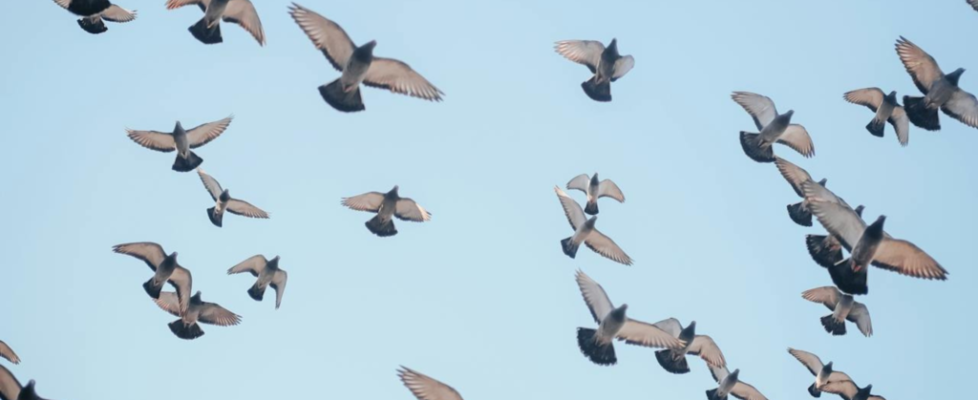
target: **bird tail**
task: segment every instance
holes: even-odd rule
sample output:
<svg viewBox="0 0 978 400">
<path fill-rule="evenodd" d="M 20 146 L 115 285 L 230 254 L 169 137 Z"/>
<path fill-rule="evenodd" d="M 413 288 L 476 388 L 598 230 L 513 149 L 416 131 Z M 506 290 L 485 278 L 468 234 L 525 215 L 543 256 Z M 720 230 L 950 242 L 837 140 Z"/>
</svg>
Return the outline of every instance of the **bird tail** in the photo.
<svg viewBox="0 0 978 400">
<path fill-rule="evenodd" d="M 685 355 L 679 358 L 673 358 L 671 350 L 666 349 L 666 350 L 655 351 L 655 355 L 658 362 L 666 371 L 675 374 L 684 374 L 690 371 Z"/>
<path fill-rule="evenodd" d="M 864 295 L 868 293 L 867 278 L 867 272 L 865 268 L 858 272 L 852 270 L 850 258 L 846 258 L 828 268 L 834 284 L 843 292 L 853 295 Z"/>
<path fill-rule="evenodd" d="M 212 207 L 207 209 L 207 213 L 210 220 L 214 225 L 218 227 L 222 227 L 223 213 L 216 213 L 216 207 Z"/>
<path fill-rule="evenodd" d="M 884 133 L 885 121 L 877 118 L 873 118 L 866 126 L 866 129 L 873 135 L 879 137 L 883 137 Z"/>
<path fill-rule="evenodd" d="M 572 238 L 573 237 L 569 237 L 560 241 L 561 243 L 564 254 L 565 254 L 571 258 L 575 258 L 580 244 L 573 243 Z"/>
<path fill-rule="evenodd" d="M 582 83 L 581 85 L 585 93 L 593 100 L 601 102 L 609 102 L 612 100 L 610 88 L 610 81 L 606 81 L 600 84 L 597 80 L 597 76 L 593 76 L 592 78 Z"/>
<path fill-rule="evenodd" d="M 266 287 L 261 286 L 257 281 L 248 291 L 249 296 L 257 301 L 262 301 L 264 293 L 265 293 Z"/>
<path fill-rule="evenodd" d="M 337 79 L 330 83 L 319 87 L 319 91 L 323 99 L 334 108 L 342 112 L 357 112 L 365 109 L 362 99 L 359 85 L 350 91 L 345 91 L 341 82 Z"/>
<path fill-rule="evenodd" d="M 706 391 L 706 395 L 708 400 L 727 400 L 727 396 L 719 397 L 718 398 L 717 393 L 718 389 L 712 389 Z"/>
<path fill-rule="evenodd" d="M 396 236 L 397 232 L 392 219 L 384 221 L 377 215 L 365 223 L 368 230 L 378 236 L 383 237 Z"/>
<path fill-rule="evenodd" d="M 87 18 L 80 18 L 77 22 L 80 27 L 87 32 L 93 34 L 99 34 L 107 31 L 108 30 L 102 18 L 95 18 L 94 20 Z"/>
<path fill-rule="evenodd" d="M 832 249 L 825 245 L 826 235 L 814 235 L 810 234 L 806 236 L 806 243 L 808 251 L 815 262 L 819 265 L 825 268 L 830 268 L 838 262 L 842 260 L 842 254 L 841 249 Z"/>
<path fill-rule="evenodd" d="M 775 161 L 773 150 L 770 145 L 765 145 L 760 138 L 760 134 L 741 131 L 740 134 L 740 141 L 745 154 L 753 160 L 759 162 L 766 163 Z"/>
<path fill-rule="evenodd" d="M 220 23 L 214 23 L 212 27 L 208 27 L 208 23 L 204 17 L 195 24 L 188 28 L 192 35 L 201 42 L 205 44 L 215 44 L 222 43 L 223 39 L 221 34 Z"/>
<path fill-rule="evenodd" d="M 198 338 L 204 335 L 204 331 L 200 328 L 199 324 L 195 322 L 189 325 L 185 324 L 181 318 L 168 324 L 171 331 L 178 337 L 182 339 L 191 340 Z"/>
<path fill-rule="evenodd" d="M 920 97 L 904 96 L 904 108 L 911 122 L 915 125 L 926 130 L 936 131 L 940 129 L 940 123 L 937 109 L 928 108 L 924 102 L 924 98 Z"/>
<path fill-rule="evenodd" d="M 592 202 L 590 201 L 586 203 L 585 212 L 589 215 L 597 215 L 599 212 L 598 204 L 596 199 Z"/>
<path fill-rule="evenodd" d="M 846 327 L 844 322 L 839 322 L 834 316 L 830 314 L 821 318 L 821 322 L 826 331 L 826 332 L 830 333 L 835 336 L 840 336 L 846 334 Z"/>
<path fill-rule="evenodd" d="M 143 284 L 144 289 L 149 296 L 154 299 L 159 299 L 161 291 L 163 287 L 163 283 L 158 284 L 158 285 L 154 283 L 154 278 L 151 278 Z"/>
<path fill-rule="evenodd" d="M 819 398 L 821 395 L 821 390 L 819 390 L 813 382 L 811 386 L 809 386 L 808 391 L 812 397 Z"/>
<path fill-rule="evenodd" d="M 595 340 L 596 330 L 587 328 L 578 328 L 577 333 L 579 348 L 583 354 L 596 364 L 606 366 L 615 364 L 617 360 L 612 342 L 600 343 Z"/>
<path fill-rule="evenodd" d="M 797 203 L 787 205 L 787 210 L 790 217 L 796 224 L 807 227 L 812 227 L 812 212 L 805 206 L 803 202 L 799 202 Z"/>
<path fill-rule="evenodd" d="M 193 152 L 189 150 L 187 158 L 183 158 L 178 153 L 173 164 L 172 169 L 179 172 L 188 172 L 193 170 L 199 166 L 204 160 L 198 156 Z"/>
</svg>

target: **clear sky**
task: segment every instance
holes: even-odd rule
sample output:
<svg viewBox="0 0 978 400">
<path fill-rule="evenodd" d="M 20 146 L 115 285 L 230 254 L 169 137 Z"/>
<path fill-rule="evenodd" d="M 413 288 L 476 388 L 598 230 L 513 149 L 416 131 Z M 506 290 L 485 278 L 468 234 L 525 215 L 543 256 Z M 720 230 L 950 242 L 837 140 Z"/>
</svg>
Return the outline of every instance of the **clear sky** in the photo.
<svg viewBox="0 0 978 400">
<path fill-rule="evenodd" d="M 186 31 L 203 13 L 192 7 L 167 12 L 163 0 L 119 2 L 140 12 L 137 20 L 96 36 L 80 30 L 73 16 L 49 0 L 10 3 L 1 30 L 0 97 L 4 127 L 0 178 L 3 269 L 0 297 L 0 338 L 16 349 L 24 363 L 9 367 L 22 382 L 37 378 L 41 396 L 57 399 L 411 399 L 394 372 L 402 364 L 442 380 L 470 399 L 701 398 L 714 384 L 702 360 L 690 359 L 691 373 L 677 377 L 660 369 L 650 349 L 618 344 L 619 365 L 604 368 L 590 363 L 576 348 L 575 328 L 594 325 L 573 279 L 578 267 L 602 284 L 615 303 L 628 302 L 631 317 L 651 322 L 674 316 L 716 339 L 732 369 L 772 399 L 803 399 L 813 377 L 785 351 L 789 346 L 814 352 L 889 399 L 949 398 L 970 389 L 965 362 L 975 359 L 973 307 L 975 211 L 977 132 L 943 115 L 940 133 L 911 128 L 910 147 L 901 148 L 888 124 L 885 139 L 873 138 L 864 128 L 873 113 L 841 99 L 845 91 L 872 86 L 917 95 L 893 48 L 901 34 L 931 53 L 946 71 L 966 67 L 961 86 L 978 92 L 978 15 L 963 0 L 823 2 L 747 1 L 622 1 L 612 7 L 591 1 L 311 1 L 302 4 L 340 23 L 358 44 L 377 39 L 376 54 L 406 61 L 447 94 L 441 104 L 364 88 L 365 113 L 341 114 L 323 102 L 315 88 L 339 76 L 287 14 L 288 0 L 255 1 L 269 42 L 263 49 L 239 26 L 224 25 L 224 44 L 205 47 Z M 800 298 L 801 291 L 832 283 L 805 251 L 804 234 L 823 230 L 796 226 L 784 206 L 799 200 L 772 164 L 755 164 L 739 148 L 738 130 L 755 130 L 750 117 L 728 96 L 736 89 L 766 94 L 811 132 L 818 154 L 809 160 L 780 145 L 775 152 L 805 168 L 852 204 L 865 204 L 868 220 L 885 213 L 888 233 L 917 243 L 952 273 L 946 283 L 918 280 L 871 268 L 869 305 L 876 336 L 829 336 L 818 321 L 829 310 Z M 165 325 L 176 318 L 156 308 L 140 286 L 152 273 L 141 261 L 110 252 L 113 244 L 155 240 L 193 272 L 195 291 L 245 317 L 240 326 L 202 326 L 207 335 L 193 342 L 176 339 Z M 234 194 L 272 213 L 268 221 L 226 215 L 222 230 L 211 225 L 204 210 L 213 205 L 196 174 L 171 171 L 173 156 L 144 149 L 127 139 L 124 128 L 170 131 L 177 119 L 191 127 L 232 114 L 236 117 L 224 135 L 197 151 L 205 169 Z M 552 189 L 578 174 L 596 172 L 619 183 L 627 202 L 602 201 L 598 226 L 637 261 L 629 268 L 582 249 L 574 261 L 561 253 L 559 241 L 572 233 Z M 590 72 L 553 52 L 553 42 L 565 39 L 614 39 L 637 66 L 611 88 L 615 101 L 605 105 L 588 99 L 579 87 Z M 400 233 L 392 238 L 375 238 L 362 224 L 372 215 L 342 208 L 340 198 L 395 185 L 434 214 L 430 223 L 396 222 Z M 281 310 L 248 298 L 251 276 L 226 276 L 225 269 L 254 254 L 279 255 L 290 279 Z"/>
</svg>

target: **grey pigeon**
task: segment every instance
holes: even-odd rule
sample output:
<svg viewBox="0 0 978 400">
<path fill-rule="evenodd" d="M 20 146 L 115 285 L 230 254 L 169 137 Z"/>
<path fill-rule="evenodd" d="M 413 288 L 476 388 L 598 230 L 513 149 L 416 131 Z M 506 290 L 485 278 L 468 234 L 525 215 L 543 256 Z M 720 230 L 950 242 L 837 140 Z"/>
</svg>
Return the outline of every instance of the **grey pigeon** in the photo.
<svg viewBox="0 0 978 400">
<path fill-rule="evenodd" d="M 215 303 L 201 301 L 201 294 L 199 290 L 190 300 L 190 305 L 186 312 L 180 313 L 180 302 L 176 294 L 172 292 L 164 292 L 155 301 L 159 308 L 181 318 L 168 324 L 171 331 L 179 338 L 187 340 L 192 340 L 202 336 L 206 333 L 199 326 L 198 322 L 222 326 L 234 326 L 240 323 L 241 317 Z"/>
<path fill-rule="evenodd" d="M 398 375 L 402 382 L 418 400 L 463 400 L 458 391 L 446 384 L 406 367 L 401 366 L 398 371 Z"/>
<path fill-rule="evenodd" d="M 15 365 L 20 363 L 20 359 L 14 351 L 4 342 L 0 340 L 0 357 L 6 359 Z"/>
<path fill-rule="evenodd" d="M 380 237 L 388 237 L 398 234 L 393 222 L 393 216 L 405 221 L 424 222 L 431 220 L 431 214 L 424 208 L 411 199 L 399 197 L 398 186 L 394 186 L 392 190 L 386 193 L 372 192 L 342 199 L 342 205 L 355 210 L 377 213 L 377 215 L 365 223 L 369 231 Z"/>
<path fill-rule="evenodd" d="M 276 291 L 276 299 L 275 308 L 279 309 L 285 289 L 288 277 L 287 272 L 279 268 L 280 257 L 276 256 L 271 260 L 267 260 L 263 255 L 255 255 L 230 268 L 227 272 L 229 275 L 247 272 L 251 273 L 257 279 L 253 286 L 248 290 L 248 294 L 256 301 L 262 301 L 266 289 L 270 286 Z"/>
<path fill-rule="evenodd" d="M 832 361 L 824 365 L 819 357 L 811 353 L 804 351 L 791 348 L 788 348 L 788 352 L 808 369 L 815 377 L 815 381 L 808 389 L 809 393 L 813 397 L 819 398 L 823 389 L 831 383 L 835 383 L 851 381 L 851 378 L 846 374 L 840 371 L 834 371 Z"/>
<path fill-rule="evenodd" d="M 797 195 L 802 198 L 802 201 L 792 204 L 787 205 L 787 209 L 789 216 L 796 224 L 808 227 L 812 226 L 812 215 L 807 202 L 804 198 L 804 194 L 801 187 L 801 184 L 812 179 L 808 172 L 796 165 L 775 155 L 775 163 L 780 173 L 791 186 Z M 828 181 L 825 178 L 817 182 L 824 187 Z"/>
<path fill-rule="evenodd" d="M 806 234 L 806 245 L 809 253 L 815 262 L 819 265 L 826 268 L 830 268 L 843 259 L 842 245 L 838 238 L 831 234 L 823 235 Z M 862 217 L 862 212 L 866 208 L 862 205 L 858 205 L 854 210 L 858 216 Z"/>
<path fill-rule="evenodd" d="M 108 30 L 104 23 L 106 21 L 121 23 L 132 21 L 136 18 L 136 11 L 129 11 L 111 3 L 107 0 L 54 0 L 56 4 L 81 17 L 77 22 L 82 29 L 92 34 L 100 34 Z"/>
<path fill-rule="evenodd" d="M 179 172 L 190 172 L 202 163 L 203 159 L 190 150 L 198 148 L 219 137 L 228 127 L 233 117 L 228 117 L 221 120 L 204 124 L 185 131 L 178 120 L 173 132 L 169 133 L 154 131 L 140 131 L 127 129 L 128 137 L 138 144 L 146 148 L 166 153 L 176 150 L 177 154 L 172 169 Z"/>
<path fill-rule="evenodd" d="M 347 34 L 339 25 L 315 12 L 294 3 L 289 7 L 290 15 L 335 69 L 342 72 L 341 77 L 328 84 L 319 87 L 320 94 L 329 105 L 342 112 L 353 112 L 365 110 L 359 88 L 360 84 L 431 101 L 441 101 L 444 93 L 405 63 L 395 59 L 375 57 L 373 51 L 377 41 L 370 41 L 358 48 Z"/>
<path fill-rule="evenodd" d="M 585 215 L 584 211 L 578 203 L 555 185 L 554 189 L 563 208 L 566 216 L 574 232 L 572 236 L 561 240 L 561 245 L 564 253 L 571 258 L 576 258 L 577 250 L 582 242 L 590 249 L 606 258 L 625 265 L 631 265 L 633 261 L 612 239 L 606 236 L 595 228 L 596 216 L 592 216 L 589 220 Z"/>
<path fill-rule="evenodd" d="M 204 17 L 188 29 L 196 39 L 205 44 L 215 44 L 223 42 L 220 26 L 221 20 L 239 25 L 246 30 L 263 46 L 265 42 L 265 36 L 260 19 L 252 2 L 248 0 L 167 0 L 166 9 L 171 10 L 188 5 L 195 4 L 205 13 Z"/>
<path fill-rule="evenodd" d="M 870 337 L 873 333 L 870 315 L 867 307 L 863 304 L 855 301 L 851 295 L 841 293 L 835 286 L 826 286 L 808 290 L 802 293 L 803 298 L 812 302 L 823 304 L 834 313 L 821 318 L 821 323 L 827 332 L 837 336 L 846 334 L 845 320 L 847 320 L 856 324 L 858 328 L 866 337 Z"/>
<path fill-rule="evenodd" d="M 706 391 L 708 400 L 726 400 L 730 394 L 738 399 L 745 400 L 767 400 L 767 398 L 751 385 L 739 380 L 739 368 L 731 373 L 724 367 L 718 367 L 707 364 L 714 379 L 718 384 L 717 388 Z"/>
<path fill-rule="evenodd" d="M 769 97 L 753 93 L 739 91 L 732 94 L 732 99 L 749 113 L 754 121 L 759 133 L 740 132 L 740 141 L 745 154 L 753 160 L 759 162 L 775 162 L 772 144 L 777 143 L 787 145 L 807 158 L 815 155 L 814 145 L 808 132 L 803 126 L 790 123 L 793 113 L 793 109 L 781 115 L 776 110 L 774 103 Z"/>
<path fill-rule="evenodd" d="M 893 127 L 899 142 L 903 146 L 907 146 L 909 139 L 909 119 L 904 108 L 897 103 L 895 90 L 886 95 L 878 88 L 873 87 L 851 91 L 844 94 L 844 99 L 851 103 L 866 106 L 875 113 L 874 117 L 866 126 L 867 130 L 874 136 L 883 137 L 885 122 L 889 122 Z"/>
<path fill-rule="evenodd" d="M 592 100 L 609 103 L 612 99 L 610 87 L 611 82 L 615 82 L 629 72 L 634 66 L 634 58 L 630 55 L 623 56 L 619 54 L 616 38 L 612 40 L 606 48 L 600 41 L 586 40 L 567 40 L 556 42 L 555 51 L 569 60 L 586 66 L 594 75 L 588 80 L 581 84 L 584 91 Z"/>
<path fill-rule="evenodd" d="M 208 209 L 207 213 L 210 220 L 216 227 L 223 227 L 223 217 L 225 210 L 234 214 L 252 218 L 258 218 L 265 219 L 269 218 L 268 213 L 253 205 L 245 201 L 231 197 L 227 189 L 223 189 L 216 179 L 205 173 L 201 168 L 197 170 L 203 184 L 212 198 L 216 202 L 215 206 Z"/>
<path fill-rule="evenodd" d="M 26 386 L 22 386 L 9 370 L 0 365 L 0 400 L 46 400 L 36 394 L 35 387 L 36 381 L 30 380 Z"/>
<path fill-rule="evenodd" d="M 657 327 L 686 344 L 682 348 L 660 350 L 655 352 L 658 363 L 668 372 L 676 374 L 684 374 L 690 371 L 686 358 L 687 354 L 700 356 L 707 364 L 718 367 L 726 366 L 725 359 L 720 349 L 711 337 L 704 335 L 695 335 L 696 322 L 692 321 L 687 327 L 683 328 L 679 321 L 673 317 L 653 324 Z"/>
<path fill-rule="evenodd" d="M 587 174 L 582 174 L 569 181 L 567 185 L 567 190 L 579 190 L 583 192 L 587 195 L 587 202 L 584 211 L 590 215 L 597 215 L 599 211 L 597 201 L 599 198 L 606 197 L 614 199 L 621 203 L 625 201 L 624 195 L 617 185 L 612 181 L 608 179 L 599 181 L 597 172 L 589 178 Z"/>
<path fill-rule="evenodd" d="M 961 67 L 946 76 L 932 57 L 918 46 L 901 36 L 896 43 L 896 51 L 909 74 L 917 87 L 925 96 L 921 97 L 904 96 L 904 104 L 907 115 L 913 124 L 924 129 L 933 131 L 941 128 L 937 109 L 973 128 L 978 128 L 978 99 L 972 94 L 961 89 L 958 85 L 961 75 L 966 71 Z"/>
<path fill-rule="evenodd" d="M 142 285 L 151 298 L 158 299 L 164 284 L 168 282 L 174 287 L 180 300 L 181 310 L 186 310 L 190 303 L 190 295 L 192 288 L 192 277 L 191 272 L 177 263 L 177 251 L 167 255 L 159 244 L 151 242 L 137 242 L 117 245 L 112 248 L 114 252 L 131 256 L 143 261 L 155 272 L 154 276 Z"/>
</svg>

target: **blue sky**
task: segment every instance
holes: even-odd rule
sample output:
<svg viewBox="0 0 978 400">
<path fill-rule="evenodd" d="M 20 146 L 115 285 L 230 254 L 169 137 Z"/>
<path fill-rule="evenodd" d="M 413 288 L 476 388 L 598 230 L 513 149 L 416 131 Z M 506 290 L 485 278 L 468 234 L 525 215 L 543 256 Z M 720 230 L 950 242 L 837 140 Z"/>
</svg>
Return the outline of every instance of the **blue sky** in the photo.
<svg viewBox="0 0 978 400">
<path fill-rule="evenodd" d="M 619 364 L 609 368 L 592 365 L 576 349 L 575 327 L 593 325 L 572 277 L 579 267 L 604 286 L 615 303 L 628 302 L 631 317 L 652 322 L 674 316 L 716 339 L 730 367 L 772 399 L 805 398 L 811 375 L 785 351 L 788 346 L 815 352 L 887 398 L 943 398 L 968 389 L 963 369 L 978 353 L 970 339 L 976 326 L 966 310 L 975 304 L 968 288 L 977 278 L 966 246 L 976 241 L 974 158 L 978 132 L 942 115 L 942 132 L 911 129 L 909 148 L 900 148 L 889 125 L 882 140 L 864 130 L 873 113 L 841 100 L 844 91 L 871 86 L 917 94 L 892 47 L 901 34 L 931 53 L 945 70 L 965 67 L 961 86 L 978 92 L 978 60 L 967 38 L 978 36 L 978 15 L 962 1 L 938 1 L 925 8 L 915 1 L 805 2 L 762 1 L 620 2 L 612 9 L 584 1 L 397 1 L 300 3 L 340 23 L 358 44 L 377 39 L 376 54 L 405 60 L 447 94 L 438 104 L 364 88 L 365 113 L 341 115 L 323 102 L 315 88 L 339 76 L 287 15 L 288 0 L 257 1 L 269 44 L 263 49 L 240 27 L 224 26 L 224 44 L 205 47 L 186 31 L 202 14 L 192 7 L 167 12 L 162 1 L 119 3 L 140 13 L 137 20 L 94 37 L 77 28 L 74 17 L 49 0 L 15 2 L 0 30 L 3 37 L 0 94 L 6 132 L 0 173 L 4 266 L 0 335 L 24 360 L 10 369 L 24 382 L 37 378 L 41 395 L 56 399 L 188 399 L 296 397 L 410 399 L 394 372 L 402 364 L 447 382 L 469 399 L 640 397 L 698 399 L 714 384 L 703 362 L 694 360 L 691 374 L 676 377 L 659 368 L 650 349 L 618 345 Z M 832 283 L 805 251 L 804 235 L 822 230 L 794 225 L 783 208 L 798 199 L 772 164 L 753 163 L 741 151 L 736 132 L 754 129 L 749 116 L 728 97 L 736 89 L 766 94 L 812 134 L 818 155 L 808 160 L 782 146 L 775 152 L 805 168 L 852 204 L 865 204 L 867 219 L 886 214 L 888 233 L 917 243 L 951 272 L 949 282 L 929 282 L 871 269 L 869 305 L 876 336 L 830 337 L 817 321 L 829 311 L 800 297 L 802 291 Z M 240 327 L 203 326 L 206 336 L 194 341 L 177 340 L 165 326 L 175 318 L 155 307 L 140 286 L 152 273 L 139 261 L 110 252 L 112 244 L 157 241 L 193 271 L 195 291 L 245 317 Z M 143 149 L 126 138 L 125 128 L 170 130 L 177 119 L 191 127 L 235 114 L 228 132 L 198 151 L 204 168 L 235 195 L 271 212 L 270 221 L 228 216 L 222 230 L 211 225 L 204 211 L 213 204 L 195 174 L 170 171 L 173 156 Z M 582 249 L 575 261 L 561 254 L 559 240 L 572 234 L 552 189 L 583 172 L 616 180 L 627 203 L 602 202 L 598 226 L 637 261 L 627 268 Z M 589 100 L 579 88 L 589 72 L 552 52 L 553 42 L 564 39 L 613 39 L 637 60 L 634 70 L 612 86 L 614 101 L 606 105 Z M 375 238 L 362 225 L 371 215 L 342 208 L 340 197 L 387 190 L 395 184 L 434 214 L 429 224 L 398 222 L 399 236 Z M 278 255 L 291 277 L 281 310 L 247 297 L 251 277 L 225 275 L 225 269 L 254 254 Z"/>
</svg>

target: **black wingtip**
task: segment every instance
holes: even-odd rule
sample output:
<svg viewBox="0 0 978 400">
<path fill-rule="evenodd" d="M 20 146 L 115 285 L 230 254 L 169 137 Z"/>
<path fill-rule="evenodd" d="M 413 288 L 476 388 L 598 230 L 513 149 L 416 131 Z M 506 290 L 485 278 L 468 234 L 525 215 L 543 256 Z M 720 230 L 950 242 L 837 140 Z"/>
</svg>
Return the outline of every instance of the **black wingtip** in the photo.
<svg viewBox="0 0 978 400">
<path fill-rule="evenodd" d="M 760 135 L 756 133 L 750 133 L 742 131 L 740 133 L 740 141 L 744 152 L 748 157 L 757 162 L 764 163 L 769 163 L 775 161 L 773 149 L 770 145 L 763 145 L 760 139 Z"/>
<path fill-rule="evenodd" d="M 108 29 L 103 20 L 100 18 L 93 22 L 86 18 L 82 18 L 76 21 L 80 27 L 87 32 L 93 34 L 100 34 L 106 32 Z"/>
<path fill-rule="evenodd" d="M 610 82 L 601 83 L 601 84 L 596 83 L 596 77 L 593 77 L 587 81 L 586 81 L 581 84 L 583 90 L 591 99 L 600 102 L 610 102 L 612 98 L 610 90 Z"/>
<path fill-rule="evenodd" d="M 614 348 L 612 343 L 600 344 L 595 341 L 596 330 L 587 328 L 578 328 L 577 336 L 579 348 L 584 355 L 595 364 L 604 366 L 608 366 L 616 364 L 617 360 Z"/>
<path fill-rule="evenodd" d="M 223 41 L 220 28 L 220 23 L 216 23 L 213 28 L 208 29 L 206 20 L 203 18 L 195 24 L 188 28 L 189 32 L 198 40 L 202 43 L 210 45 L 222 43 Z"/>
<path fill-rule="evenodd" d="M 797 224 L 801 226 L 810 227 L 812 226 L 812 215 L 810 210 L 805 206 L 803 202 L 797 202 L 799 203 L 790 204 L 786 207 L 790 218 Z"/>
<path fill-rule="evenodd" d="M 904 96 L 904 109 L 910 121 L 916 126 L 929 131 L 936 131 L 941 129 L 938 112 L 938 110 L 928 108 L 924 103 L 924 98 L 920 97 Z"/>
<path fill-rule="evenodd" d="M 343 90 L 341 82 L 337 79 L 330 83 L 319 87 L 318 90 L 325 102 L 337 110 L 343 112 L 351 113 L 365 110 L 365 106 L 362 100 L 360 88 L 358 87 L 348 92 Z"/>
</svg>

